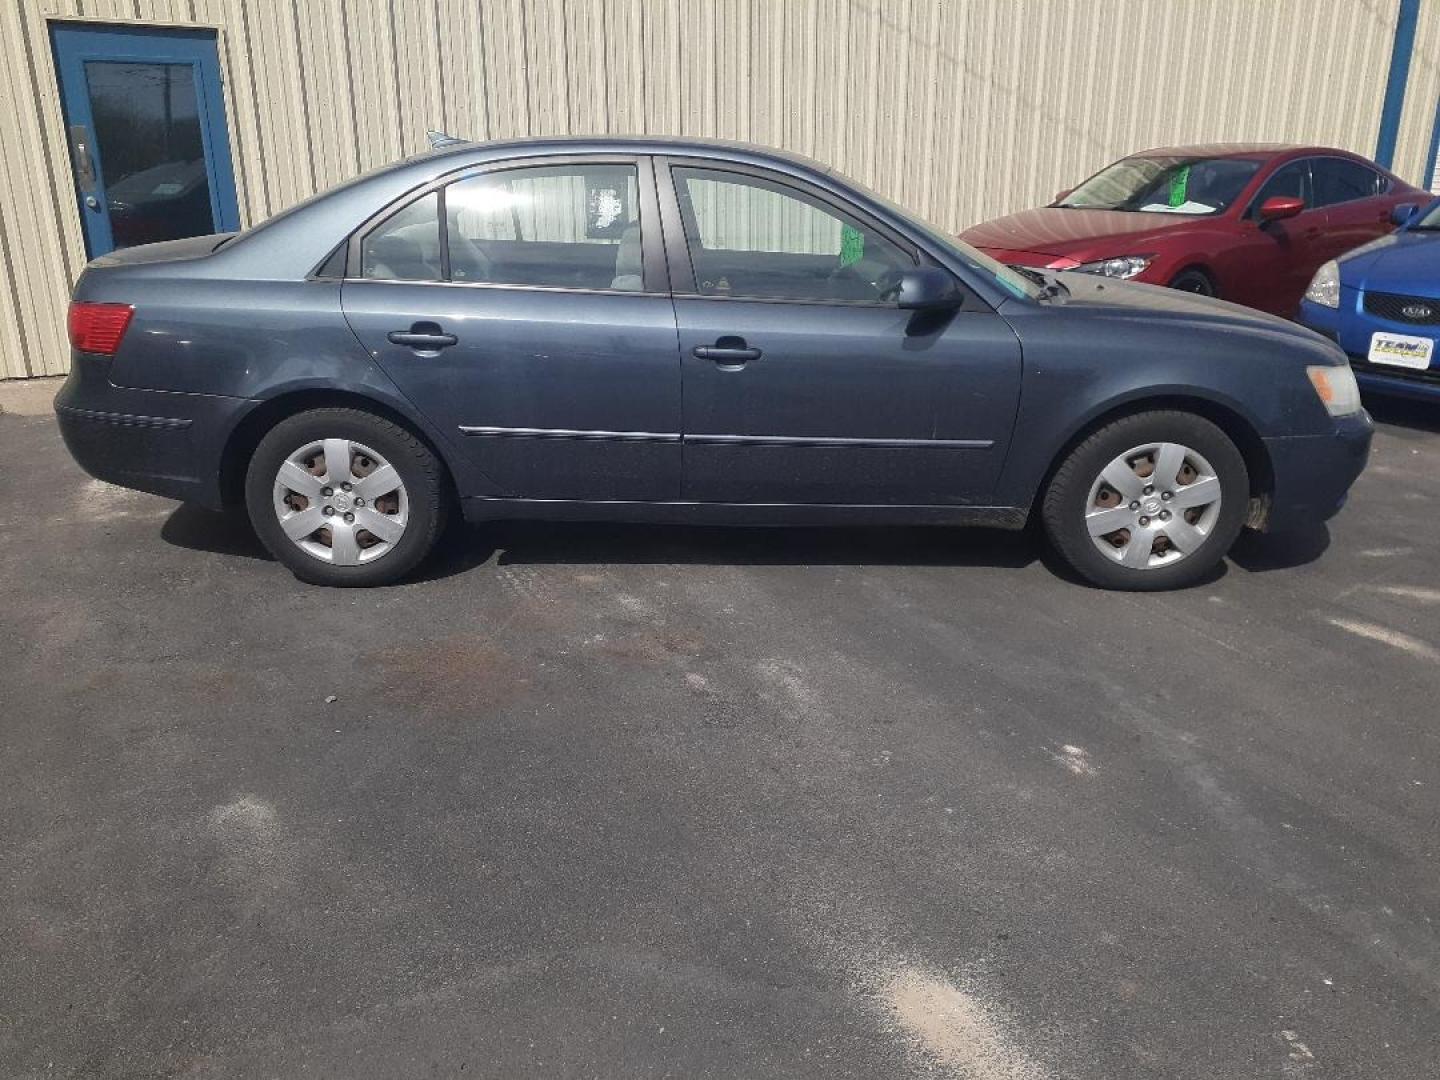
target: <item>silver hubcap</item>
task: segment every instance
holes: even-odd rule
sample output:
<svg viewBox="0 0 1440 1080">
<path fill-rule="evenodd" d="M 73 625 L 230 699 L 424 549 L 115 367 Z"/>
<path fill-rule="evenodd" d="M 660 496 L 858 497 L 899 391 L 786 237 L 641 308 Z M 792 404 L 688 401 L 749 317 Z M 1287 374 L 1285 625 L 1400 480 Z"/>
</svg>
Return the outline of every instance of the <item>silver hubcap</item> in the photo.
<svg viewBox="0 0 1440 1080">
<path fill-rule="evenodd" d="M 397 471 L 380 455 L 365 445 L 345 439 L 324 439 L 301 446 L 282 463 L 275 480 L 272 502 L 281 527 L 290 540 L 312 557 L 337 565 L 356 565 L 381 559 L 400 541 L 408 521 L 408 495 Z"/>
<path fill-rule="evenodd" d="M 1149 443 L 1129 449 L 1112 460 L 1092 483 L 1086 505 L 1086 527 L 1093 543 L 1107 558 L 1132 569 L 1145 570 L 1171 565 L 1189 556 L 1207 540 L 1220 516 L 1221 483 L 1211 464 L 1196 451 L 1179 443 Z"/>
</svg>

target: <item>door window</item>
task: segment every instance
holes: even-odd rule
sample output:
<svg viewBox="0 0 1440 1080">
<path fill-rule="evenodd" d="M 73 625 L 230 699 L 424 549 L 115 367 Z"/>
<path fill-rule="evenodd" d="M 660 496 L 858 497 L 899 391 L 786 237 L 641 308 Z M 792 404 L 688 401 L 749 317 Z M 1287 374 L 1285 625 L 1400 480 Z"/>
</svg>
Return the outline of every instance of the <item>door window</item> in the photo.
<svg viewBox="0 0 1440 1080">
<path fill-rule="evenodd" d="M 445 188 L 445 212 L 451 277 L 452 281 L 641 292 L 644 288 L 637 169 L 634 165 L 589 164 L 523 168 L 487 173 L 458 181 Z"/>
<path fill-rule="evenodd" d="M 1315 160 L 1313 168 L 1316 205 L 1321 207 L 1355 200 L 1374 197 L 1384 191 L 1387 183 L 1380 173 L 1360 163 L 1340 158 L 1321 158 Z"/>
<path fill-rule="evenodd" d="M 385 280 L 436 281 L 442 280 L 442 265 L 438 210 L 438 194 L 431 192 L 398 211 L 366 235 L 361 246 L 362 277 Z"/>
<path fill-rule="evenodd" d="M 901 273 L 916 266 L 914 255 L 866 225 L 801 190 L 745 174 L 679 166 L 672 170 L 697 290 L 701 295 L 845 302 L 893 302 Z"/>
<path fill-rule="evenodd" d="M 1257 216 L 1259 207 L 1268 199 L 1278 197 L 1298 198 L 1304 201 L 1307 210 L 1315 206 L 1311 192 L 1310 165 L 1308 159 L 1287 163 L 1274 173 L 1264 184 L 1252 203 L 1250 209 L 1250 216 Z"/>
</svg>

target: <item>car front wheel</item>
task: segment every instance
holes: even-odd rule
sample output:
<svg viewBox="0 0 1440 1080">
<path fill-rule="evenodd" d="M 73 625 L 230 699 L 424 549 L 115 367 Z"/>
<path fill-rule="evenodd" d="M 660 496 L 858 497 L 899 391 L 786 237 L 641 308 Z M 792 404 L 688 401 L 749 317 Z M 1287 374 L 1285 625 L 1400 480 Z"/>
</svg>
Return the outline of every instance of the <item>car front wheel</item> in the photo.
<svg viewBox="0 0 1440 1080">
<path fill-rule="evenodd" d="M 1127 416 L 1103 426 L 1070 451 L 1056 471 L 1042 499 L 1042 521 L 1053 546 L 1066 563 L 1090 583 L 1106 588 L 1129 590 L 1158 590 L 1182 587 L 1200 580 L 1220 562 L 1243 526 L 1248 511 L 1249 479 L 1244 458 L 1229 437 L 1216 425 L 1197 415 L 1176 411 L 1154 411 Z"/>
<path fill-rule="evenodd" d="M 390 583 L 404 576 L 429 554 L 443 528 L 445 509 L 441 464 L 424 444 L 407 430 L 374 414 L 355 409 L 327 408 L 304 412 L 281 421 L 262 438 L 251 459 L 246 478 L 246 502 L 252 524 L 267 549 L 300 579 L 315 584 L 338 586 L 372 586 Z"/>
<path fill-rule="evenodd" d="M 1170 281 L 1169 286 L 1173 289 L 1198 295 L 1213 297 L 1218 296 L 1218 291 L 1209 276 L 1199 269 L 1191 268 L 1180 272 Z"/>
</svg>

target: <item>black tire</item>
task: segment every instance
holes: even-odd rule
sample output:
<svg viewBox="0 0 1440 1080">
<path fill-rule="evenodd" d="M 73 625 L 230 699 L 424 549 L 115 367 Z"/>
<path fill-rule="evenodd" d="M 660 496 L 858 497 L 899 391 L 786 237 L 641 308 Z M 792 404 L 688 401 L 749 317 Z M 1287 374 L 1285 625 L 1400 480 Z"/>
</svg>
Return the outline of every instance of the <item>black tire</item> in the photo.
<svg viewBox="0 0 1440 1080">
<path fill-rule="evenodd" d="M 1199 268 L 1192 267 L 1180 271 L 1169 283 L 1170 288 L 1198 295 L 1213 297 L 1218 297 L 1218 290 L 1209 275 Z"/>
<path fill-rule="evenodd" d="M 1157 410 L 1130 415 L 1104 425 L 1068 452 L 1053 475 L 1042 499 L 1041 520 L 1052 546 L 1064 562 L 1089 583 L 1109 590 L 1154 591 L 1187 587 L 1208 575 L 1229 551 L 1247 519 L 1250 492 L 1248 471 L 1243 456 L 1228 436 L 1212 422 L 1186 411 Z M 1099 551 L 1085 524 L 1092 486 L 1111 462 L 1133 448 L 1166 442 L 1183 444 L 1204 457 L 1213 468 L 1221 490 L 1219 512 L 1204 541 L 1178 561 L 1141 569 L 1125 566 Z"/>
<path fill-rule="evenodd" d="M 266 548 L 302 581 L 324 586 L 365 587 L 389 584 L 403 578 L 428 556 L 444 529 L 448 512 L 444 467 L 426 445 L 407 429 L 369 412 L 351 408 L 320 408 L 296 414 L 276 424 L 260 441 L 248 465 L 245 487 L 246 505 L 253 528 Z M 353 565 L 334 565 L 305 552 L 283 532 L 274 504 L 274 487 L 279 469 L 290 455 L 311 441 L 344 438 L 368 447 L 394 467 L 404 486 L 408 502 L 408 520 L 393 548 L 374 560 Z"/>
</svg>

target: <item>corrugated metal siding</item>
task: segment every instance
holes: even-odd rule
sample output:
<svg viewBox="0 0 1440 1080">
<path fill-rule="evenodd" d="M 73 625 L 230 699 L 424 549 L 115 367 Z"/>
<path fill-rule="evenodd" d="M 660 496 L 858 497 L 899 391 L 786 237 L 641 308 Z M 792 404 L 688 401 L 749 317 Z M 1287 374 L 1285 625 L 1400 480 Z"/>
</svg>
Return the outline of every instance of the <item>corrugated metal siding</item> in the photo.
<svg viewBox="0 0 1440 1080">
<path fill-rule="evenodd" d="M 1216 140 L 1313 141 L 1373 153 L 1399 0 L 1215 0 L 1200 4 L 1161 0 L 715 0 L 17 0 L 0 2 L 0 93 L 14 105 L 0 114 L 0 376 L 58 373 L 66 366 L 63 301 L 84 260 L 46 26 L 47 17 L 208 25 L 218 30 L 242 219 L 249 224 L 349 176 L 421 149 L 430 126 L 481 139 L 546 133 L 629 132 L 718 136 L 781 146 L 822 159 L 952 229 L 1044 200 L 1127 151 L 1162 143 Z M 1440 0 L 1425 0 L 1396 165 L 1406 177 L 1421 179 L 1440 82 Z"/>
</svg>

